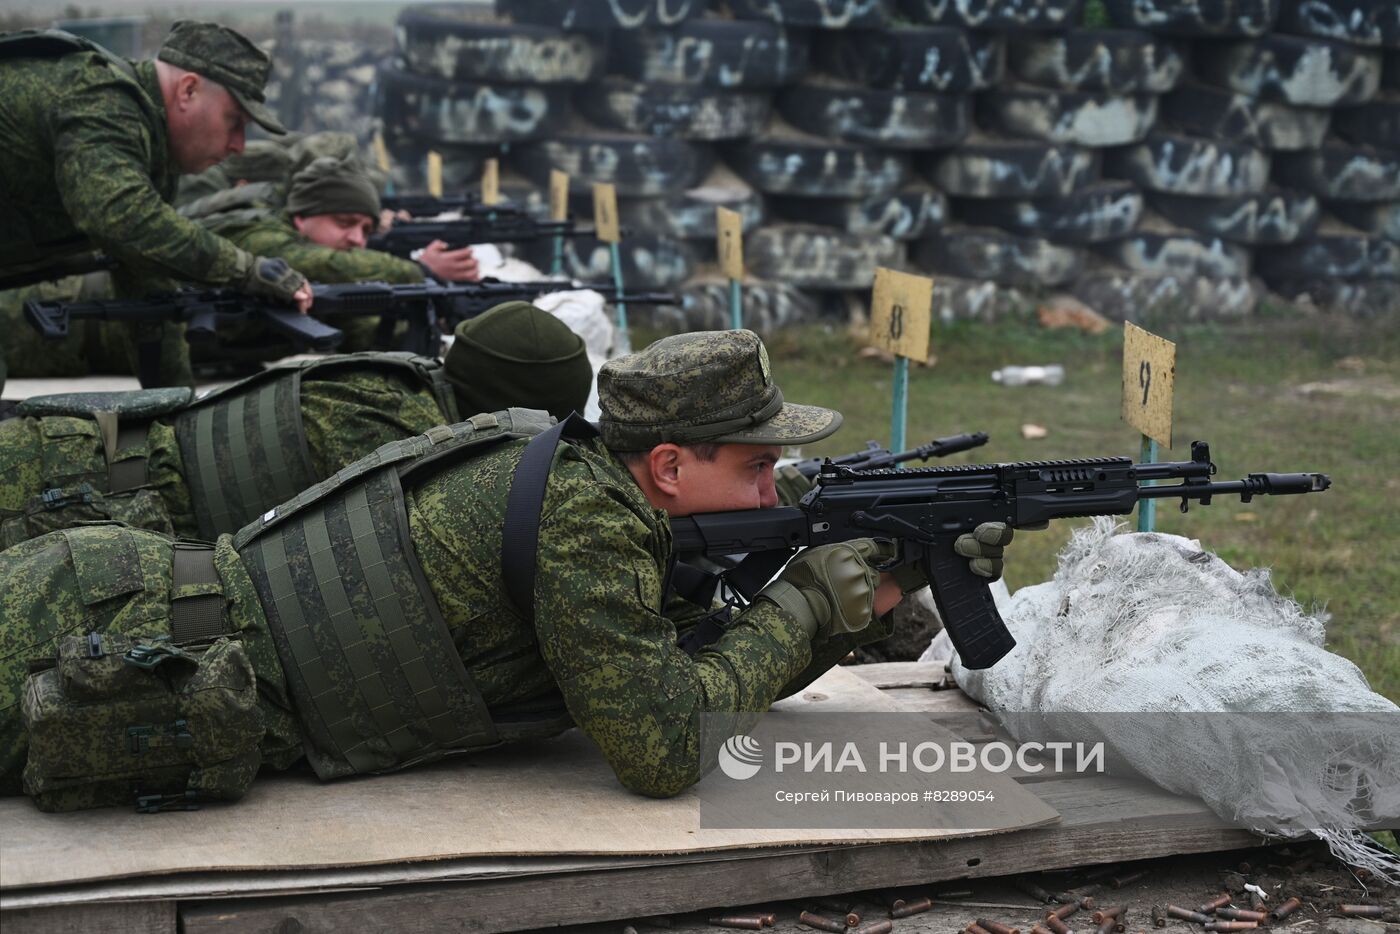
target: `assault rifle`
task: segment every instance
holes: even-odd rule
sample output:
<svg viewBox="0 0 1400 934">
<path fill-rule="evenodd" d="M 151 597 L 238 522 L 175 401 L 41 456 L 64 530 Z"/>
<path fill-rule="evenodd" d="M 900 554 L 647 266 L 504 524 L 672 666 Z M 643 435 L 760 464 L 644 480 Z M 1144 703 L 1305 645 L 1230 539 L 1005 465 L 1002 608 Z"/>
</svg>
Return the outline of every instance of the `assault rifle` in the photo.
<svg viewBox="0 0 1400 934">
<path fill-rule="evenodd" d="M 432 281 L 414 284 L 391 284 L 376 282 L 313 285 L 313 309 L 317 316 L 375 316 L 381 318 L 376 340 L 381 349 L 391 349 L 397 322 L 405 321 L 408 329 L 398 349 L 437 356 L 442 332 L 450 333 L 459 321 L 475 316 L 503 302 L 533 298 L 557 290 L 591 289 L 602 293 L 607 301 L 634 304 L 674 304 L 677 298 L 669 292 L 621 293 L 614 284 L 551 280 L 515 283 L 487 279 L 479 282 L 442 284 Z M 186 322 L 189 341 L 214 340 L 222 322 L 260 320 L 302 349 L 321 351 L 335 349 L 343 333 L 310 315 L 302 315 L 288 307 L 226 288 L 185 290 L 137 299 L 81 302 L 26 301 L 26 318 L 46 339 L 66 338 L 71 319 L 142 321 L 176 320 Z"/>
<path fill-rule="evenodd" d="M 1244 503 L 1256 496 L 1318 492 L 1330 488 L 1329 476 L 1317 473 L 1254 473 L 1241 480 L 1214 482 L 1215 469 L 1206 442 L 1196 441 L 1190 461 L 1135 464 L 1127 457 L 1100 457 L 1071 460 L 866 471 L 835 464 L 824 465 L 815 487 L 795 506 L 701 514 L 670 520 L 676 555 L 748 555 L 723 576 L 731 591 L 747 602 L 782 567 L 794 549 L 864 537 L 888 538 L 897 544 L 898 556 L 882 570 L 917 562 L 925 572 L 944 623 L 965 667 L 976 669 L 991 667 L 1016 645 L 993 604 L 987 580 L 972 573 L 967 560 L 953 552 L 954 539 L 985 522 L 1002 522 L 1014 527 L 1034 526 L 1051 519 L 1129 514 L 1141 500 L 1180 498 L 1183 513 L 1192 499 L 1208 506 L 1213 497 L 1238 494 Z M 1147 486 L 1143 482 L 1175 479 L 1181 483 Z"/>
<path fill-rule="evenodd" d="M 986 433 L 978 432 L 937 438 L 926 444 L 910 450 L 894 453 L 883 447 L 873 440 L 867 441 L 867 449 L 829 459 L 809 458 L 791 464 L 809 480 L 817 477 L 825 463 L 847 467 L 853 470 L 885 469 L 913 460 L 925 461 L 931 458 L 943 457 L 985 445 L 990 438 Z"/>
<path fill-rule="evenodd" d="M 25 317 L 44 339 L 57 340 L 67 337 L 72 319 L 90 319 L 125 322 L 179 320 L 185 323 L 187 340 L 193 343 L 215 341 L 221 324 L 254 320 L 263 322 L 273 331 L 287 338 L 300 349 L 323 351 L 334 349 L 342 340 L 342 332 L 309 315 L 302 315 L 292 307 L 226 288 L 183 289 L 141 298 L 71 302 L 32 299 L 24 304 Z"/>
<path fill-rule="evenodd" d="M 438 197 L 427 195 L 385 195 L 381 197 L 381 209 L 405 213 L 412 217 L 432 217 L 449 212 L 458 212 L 467 216 L 503 216 L 524 214 L 524 209 L 516 204 L 504 203 L 485 205 L 477 194 L 466 193 L 461 195 Z"/>
<path fill-rule="evenodd" d="M 436 240 L 444 241 L 453 249 L 476 243 L 520 242 L 557 237 L 571 238 L 594 235 L 592 226 L 579 226 L 573 220 L 557 221 L 538 220 L 522 212 L 462 217 L 456 220 L 438 221 L 398 221 L 388 231 L 368 237 L 367 248 L 406 258 Z"/>
</svg>

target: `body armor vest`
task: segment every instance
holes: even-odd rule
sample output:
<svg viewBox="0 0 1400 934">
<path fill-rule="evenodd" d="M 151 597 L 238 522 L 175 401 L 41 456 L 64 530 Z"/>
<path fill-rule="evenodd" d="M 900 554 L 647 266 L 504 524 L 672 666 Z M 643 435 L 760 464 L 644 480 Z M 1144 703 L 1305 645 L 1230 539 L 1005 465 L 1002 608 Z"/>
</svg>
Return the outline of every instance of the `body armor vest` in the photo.
<svg viewBox="0 0 1400 934">
<path fill-rule="evenodd" d="M 231 533 L 315 483 L 300 406 L 300 385 L 310 372 L 320 376 L 330 369 L 376 367 L 408 375 L 431 390 L 446 423 L 458 420 L 454 395 L 438 360 L 405 353 L 370 353 L 342 355 L 275 367 L 223 388 L 193 403 L 176 417 L 174 425 L 201 536 L 211 541 L 221 533 Z"/>
<path fill-rule="evenodd" d="M 388 444 L 265 514 L 238 532 L 233 542 L 256 588 L 276 644 L 303 733 L 305 751 L 318 776 L 324 779 L 362 773 L 392 771 L 454 753 L 483 749 L 552 721 L 560 730 L 568 725 L 567 715 L 535 717 L 534 722 L 496 723 L 458 654 L 412 546 L 403 491 L 406 479 L 437 470 L 509 441 L 539 435 L 552 421 L 546 412 L 512 408 L 501 413 L 476 415 L 461 424 L 437 426 L 423 435 Z"/>
</svg>

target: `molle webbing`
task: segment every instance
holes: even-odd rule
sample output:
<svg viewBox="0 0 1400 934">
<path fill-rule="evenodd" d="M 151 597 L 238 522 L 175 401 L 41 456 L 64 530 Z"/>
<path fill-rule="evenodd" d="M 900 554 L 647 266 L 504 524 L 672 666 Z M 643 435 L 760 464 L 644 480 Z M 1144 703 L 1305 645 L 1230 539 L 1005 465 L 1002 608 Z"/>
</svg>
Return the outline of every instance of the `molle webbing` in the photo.
<svg viewBox="0 0 1400 934">
<path fill-rule="evenodd" d="M 300 413 L 299 394 L 299 370 L 284 372 L 270 370 L 271 378 L 249 380 L 202 400 L 180 415 L 174 423 L 201 536 L 211 540 L 222 533 L 235 531 L 275 505 L 288 499 L 315 482 Z"/>
<path fill-rule="evenodd" d="M 511 410 L 502 417 L 484 415 L 382 447 L 241 529 L 232 542 L 253 581 L 273 635 L 303 732 L 307 757 L 321 779 L 395 770 L 454 752 L 485 748 L 499 742 L 498 730 L 459 655 L 415 555 L 400 477 L 430 464 L 436 467 L 548 426 L 548 414 Z"/>
<path fill-rule="evenodd" d="M 222 611 L 225 603 L 221 590 L 221 583 L 214 564 L 213 547 L 199 543 L 175 542 L 173 556 L 171 620 L 171 637 L 177 645 L 211 642 L 228 633 Z"/>
</svg>

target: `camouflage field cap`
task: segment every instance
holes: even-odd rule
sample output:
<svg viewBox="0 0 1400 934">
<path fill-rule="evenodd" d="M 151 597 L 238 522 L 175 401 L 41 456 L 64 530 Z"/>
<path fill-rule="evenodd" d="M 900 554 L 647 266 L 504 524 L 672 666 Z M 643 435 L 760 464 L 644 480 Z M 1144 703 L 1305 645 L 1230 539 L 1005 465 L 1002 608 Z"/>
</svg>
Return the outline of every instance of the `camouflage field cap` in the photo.
<svg viewBox="0 0 1400 934">
<path fill-rule="evenodd" d="M 272 134 L 282 135 L 288 132 L 265 104 L 264 88 L 271 69 L 271 62 L 268 56 L 247 38 L 228 27 L 213 23 L 180 20 L 175 22 L 156 58 L 214 81 L 226 88 L 255 122 Z"/>
<path fill-rule="evenodd" d="M 767 352 L 757 335 L 747 329 L 683 334 L 664 338 L 641 351 L 609 361 L 599 371 L 600 429 L 607 447 L 619 451 L 644 451 L 662 443 L 694 444 L 699 443 L 802 444 L 830 436 L 841 425 L 841 413 L 824 408 L 786 403 L 772 377 Z"/>
</svg>

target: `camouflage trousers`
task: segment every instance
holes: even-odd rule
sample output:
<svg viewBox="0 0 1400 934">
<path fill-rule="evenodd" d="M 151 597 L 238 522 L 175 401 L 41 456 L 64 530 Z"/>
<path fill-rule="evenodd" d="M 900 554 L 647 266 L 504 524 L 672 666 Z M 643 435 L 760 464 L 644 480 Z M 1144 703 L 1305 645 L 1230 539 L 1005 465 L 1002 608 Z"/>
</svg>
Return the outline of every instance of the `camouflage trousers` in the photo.
<svg viewBox="0 0 1400 934">
<path fill-rule="evenodd" d="M 172 583 L 173 541 L 163 536 L 108 523 L 48 533 L 0 553 L 0 722 L 0 794 L 19 794 L 28 745 L 19 709 L 30 660 L 54 656 L 63 636 L 99 632 L 153 638 L 170 633 L 171 601 L 177 594 Z M 238 633 L 258 679 L 259 705 L 267 725 L 259 750 L 264 764 L 283 769 L 301 756 L 301 742 L 274 645 L 265 618 L 243 565 L 225 535 L 215 547 L 214 559 L 224 603 L 226 629 Z"/>
<path fill-rule="evenodd" d="M 51 416 L 12 418 L 0 422 L 0 551 L 43 533 L 92 521 L 118 520 L 135 527 L 169 535 L 193 537 L 198 533 L 189 490 L 183 476 L 183 463 L 172 427 L 153 421 L 146 433 L 146 445 L 134 452 L 146 456 L 148 484 L 119 494 L 106 495 L 108 464 L 98 424 L 90 418 Z"/>
</svg>

